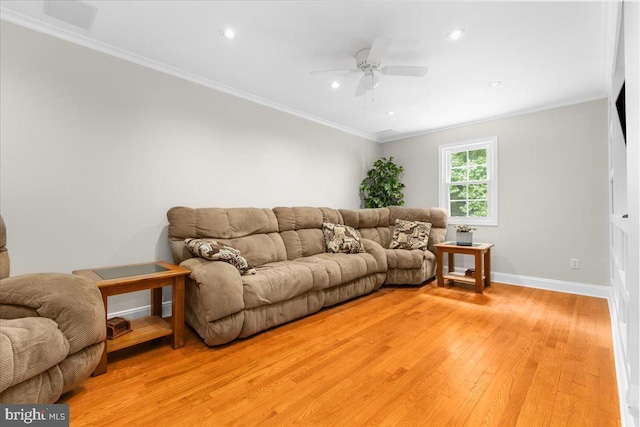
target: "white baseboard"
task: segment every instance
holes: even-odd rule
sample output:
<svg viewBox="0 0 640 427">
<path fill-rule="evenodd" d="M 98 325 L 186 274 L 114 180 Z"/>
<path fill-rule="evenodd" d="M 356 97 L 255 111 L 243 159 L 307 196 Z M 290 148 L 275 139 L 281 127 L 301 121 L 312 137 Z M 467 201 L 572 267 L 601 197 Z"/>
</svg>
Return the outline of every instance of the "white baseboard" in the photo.
<svg viewBox="0 0 640 427">
<path fill-rule="evenodd" d="M 125 317 L 130 320 L 145 317 L 151 315 L 151 308 L 150 304 L 145 306 L 137 307 L 131 309 L 123 310 L 115 312 L 111 312 L 107 314 L 107 318 L 110 318 L 118 316 L 121 317 Z M 162 303 L 162 317 L 167 317 L 171 315 L 172 311 L 172 301 L 166 301 Z"/>
<path fill-rule="evenodd" d="M 491 272 L 491 281 L 513 285 L 547 290 L 567 293 L 606 299 L 610 299 L 611 288 L 607 286 L 603 286 L 587 284 L 543 278 L 496 272 Z M 459 273 L 464 273 L 467 267 L 456 267 L 455 271 Z"/>
<path fill-rule="evenodd" d="M 533 288 L 542 289 L 573 294 L 609 299 L 611 290 L 610 286 L 603 286 L 587 284 L 543 278 L 517 275 L 505 273 L 493 272 L 491 275 L 491 281 L 508 284 Z"/>
</svg>

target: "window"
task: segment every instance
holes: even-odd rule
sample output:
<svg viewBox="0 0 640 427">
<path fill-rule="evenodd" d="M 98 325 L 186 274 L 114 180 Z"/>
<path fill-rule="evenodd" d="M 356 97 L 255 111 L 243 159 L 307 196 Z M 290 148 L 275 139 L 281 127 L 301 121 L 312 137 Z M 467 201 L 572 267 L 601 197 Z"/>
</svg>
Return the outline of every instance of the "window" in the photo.
<svg viewBox="0 0 640 427">
<path fill-rule="evenodd" d="M 454 224 L 489 225 L 496 226 L 498 217 L 497 210 L 498 202 L 497 181 L 497 138 L 493 137 L 480 140 L 443 145 L 439 147 L 440 161 L 440 204 L 449 211 L 449 223 Z"/>
</svg>

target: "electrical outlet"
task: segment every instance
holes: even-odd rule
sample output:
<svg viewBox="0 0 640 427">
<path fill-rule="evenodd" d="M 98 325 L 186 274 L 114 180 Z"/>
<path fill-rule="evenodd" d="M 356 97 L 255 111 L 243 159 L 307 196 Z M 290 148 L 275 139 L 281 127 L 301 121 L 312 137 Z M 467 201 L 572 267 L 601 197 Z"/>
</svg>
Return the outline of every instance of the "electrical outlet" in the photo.
<svg viewBox="0 0 640 427">
<path fill-rule="evenodd" d="M 571 258 L 570 261 L 570 265 L 571 269 L 578 270 L 580 269 L 580 260 L 577 258 Z"/>
</svg>

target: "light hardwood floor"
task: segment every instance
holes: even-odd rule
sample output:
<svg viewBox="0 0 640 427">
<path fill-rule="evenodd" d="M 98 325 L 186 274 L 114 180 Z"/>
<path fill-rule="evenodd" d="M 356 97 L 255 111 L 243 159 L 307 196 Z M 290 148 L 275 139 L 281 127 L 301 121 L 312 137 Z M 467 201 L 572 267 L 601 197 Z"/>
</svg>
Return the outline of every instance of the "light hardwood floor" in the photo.
<svg viewBox="0 0 640 427">
<path fill-rule="evenodd" d="M 150 426 L 246 425 L 275 426 L 287 425 L 350 426 L 620 426 L 619 410 L 607 300 L 492 283 L 481 296 L 470 287 L 437 288 L 433 282 L 420 288 L 388 288 L 223 347 L 209 348 L 187 327 L 186 347 L 173 351 L 165 340 L 110 354 L 107 374 L 87 380 L 82 387 L 66 395 L 60 403 L 70 403 L 71 425 Z"/>
</svg>

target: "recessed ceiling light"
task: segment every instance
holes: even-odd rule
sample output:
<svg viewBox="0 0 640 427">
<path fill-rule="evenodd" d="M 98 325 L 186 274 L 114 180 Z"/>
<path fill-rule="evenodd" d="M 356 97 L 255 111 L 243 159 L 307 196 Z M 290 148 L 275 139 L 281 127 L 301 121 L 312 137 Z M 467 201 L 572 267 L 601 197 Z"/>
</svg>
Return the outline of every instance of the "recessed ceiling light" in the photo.
<svg viewBox="0 0 640 427">
<path fill-rule="evenodd" d="M 332 88 L 334 89 L 338 89 L 340 87 L 340 83 L 337 81 L 333 81 L 331 85 Z"/>
<path fill-rule="evenodd" d="M 389 111 L 385 114 L 392 116 L 393 115 L 395 115 L 395 112 L 393 111 Z"/>
<path fill-rule="evenodd" d="M 222 32 L 223 36 L 230 40 L 235 38 L 236 36 L 236 34 L 234 30 L 230 29 L 227 29 Z"/>
<path fill-rule="evenodd" d="M 461 29 L 457 29 L 448 33 L 446 37 L 450 40 L 454 41 L 458 40 L 464 36 L 465 31 Z"/>
<path fill-rule="evenodd" d="M 502 81 L 495 80 L 497 81 L 492 81 L 489 83 L 488 84 L 489 87 L 494 88 L 495 88 L 501 85 L 502 83 Z"/>
</svg>

